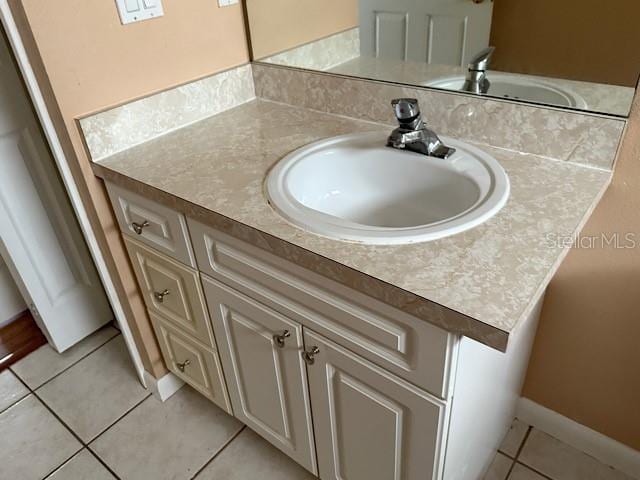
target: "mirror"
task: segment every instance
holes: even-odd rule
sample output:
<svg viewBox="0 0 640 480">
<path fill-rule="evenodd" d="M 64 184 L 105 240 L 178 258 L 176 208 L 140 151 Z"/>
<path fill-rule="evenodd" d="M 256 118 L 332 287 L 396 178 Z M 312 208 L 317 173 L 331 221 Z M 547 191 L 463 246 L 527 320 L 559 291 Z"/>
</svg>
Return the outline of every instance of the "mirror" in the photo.
<svg viewBox="0 0 640 480">
<path fill-rule="evenodd" d="M 613 6 L 593 0 L 261 0 L 245 0 L 254 61 L 397 83 L 626 117 L 629 112 L 640 70 L 640 31 L 637 27 L 640 10 L 639 0 L 617 0 Z"/>
</svg>

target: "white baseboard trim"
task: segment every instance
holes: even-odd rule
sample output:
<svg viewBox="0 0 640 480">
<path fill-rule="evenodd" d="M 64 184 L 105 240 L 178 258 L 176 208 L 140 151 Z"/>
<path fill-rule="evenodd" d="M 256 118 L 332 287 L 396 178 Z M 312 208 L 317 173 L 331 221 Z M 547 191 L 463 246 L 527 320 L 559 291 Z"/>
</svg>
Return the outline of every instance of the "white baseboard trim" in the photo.
<svg viewBox="0 0 640 480">
<path fill-rule="evenodd" d="M 517 417 L 524 422 L 593 457 L 601 462 L 614 468 L 636 479 L 640 479 L 640 452 L 610 438 L 530 400 L 522 397 L 518 403 L 517 412 Z"/>
<path fill-rule="evenodd" d="M 168 373 L 160 379 L 156 379 L 153 375 L 144 370 L 144 376 L 146 385 L 155 397 L 162 402 L 164 402 L 184 386 L 184 382 L 172 373 Z"/>
</svg>

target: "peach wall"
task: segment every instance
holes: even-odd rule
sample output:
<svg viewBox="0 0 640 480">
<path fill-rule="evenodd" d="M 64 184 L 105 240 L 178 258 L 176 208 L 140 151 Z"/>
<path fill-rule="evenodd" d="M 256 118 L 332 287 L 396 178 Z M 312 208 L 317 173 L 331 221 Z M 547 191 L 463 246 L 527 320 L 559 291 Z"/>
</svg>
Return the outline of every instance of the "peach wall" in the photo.
<svg viewBox="0 0 640 480">
<path fill-rule="evenodd" d="M 107 263 L 142 356 L 145 369 L 157 377 L 166 372 L 112 212 L 102 182 L 93 175 L 77 122 L 78 117 L 114 106 L 245 63 L 249 57 L 242 12 L 240 5 L 219 8 L 214 0 L 163 0 L 165 16 L 157 19 L 121 26 L 114 0 L 59 0 L 53 1 L 31 0 L 9 0 L 14 15 L 61 142 Z"/>
<path fill-rule="evenodd" d="M 602 247 L 596 241 L 596 248 L 573 249 L 568 256 L 549 287 L 524 389 L 525 397 L 640 451 L 640 95 L 636 95 L 628 127 L 619 156 L 613 183 L 582 232 L 586 245 L 593 242 L 588 238 L 619 234 L 621 245 L 629 248 Z M 630 234 L 625 244 L 624 234 Z"/>
<path fill-rule="evenodd" d="M 260 59 L 292 48 L 316 40 L 353 28 L 359 25 L 357 0 L 246 0 L 246 5 L 254 59 Z"/>
<path fill-rule="evenodd" d="M 618 1 L 608 4 L 600 0 L 494 0 L 494 8 L 491 38 L 491 44 L 497 47 L 491 67 L 498 70 L 636 87 L 640 70 L 640 30 L 637 25 L 640 14 L 640 2 L 633 0 Z"/>
</svg>

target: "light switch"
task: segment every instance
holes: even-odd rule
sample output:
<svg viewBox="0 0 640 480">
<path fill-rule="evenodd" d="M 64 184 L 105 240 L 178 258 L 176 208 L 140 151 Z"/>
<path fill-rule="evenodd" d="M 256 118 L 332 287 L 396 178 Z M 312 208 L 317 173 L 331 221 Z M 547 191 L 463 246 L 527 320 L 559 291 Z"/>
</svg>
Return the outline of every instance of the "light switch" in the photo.
<svg viewBox="0 0 640 480">
<path fill-rule="evenodd" d="M 164 15 L 162 4 L 162 0 L 116 0 L 116 2 L 122 24 L 127 24 L 139 21 L 160 17 Z"/>
<path fill-rule="evenodd" d="M 140 11 L 140 7 L 139 0 L 125 0 L 125 6 L 126 10 L 128 13 Z"/>
</svg>

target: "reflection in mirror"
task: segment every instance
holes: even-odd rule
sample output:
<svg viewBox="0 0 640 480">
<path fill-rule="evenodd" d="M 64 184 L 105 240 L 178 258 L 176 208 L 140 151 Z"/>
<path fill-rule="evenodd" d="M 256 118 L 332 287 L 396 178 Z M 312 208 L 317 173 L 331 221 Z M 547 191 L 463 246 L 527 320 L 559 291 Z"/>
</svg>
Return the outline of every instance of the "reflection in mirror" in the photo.
<svg viewBox="0 0 640 480">
<path fill-rule="evenodd" d="M 640 30 L 635 26 L 640 13 L 640 0 L 619 0 L 610 6 L 595 0 L 325 0 L 245 0 L 254 59 L 263 62 L 366 78 L 534 103 L 622 116 L 628 115 L 640 71 Z"/>
</svg>

